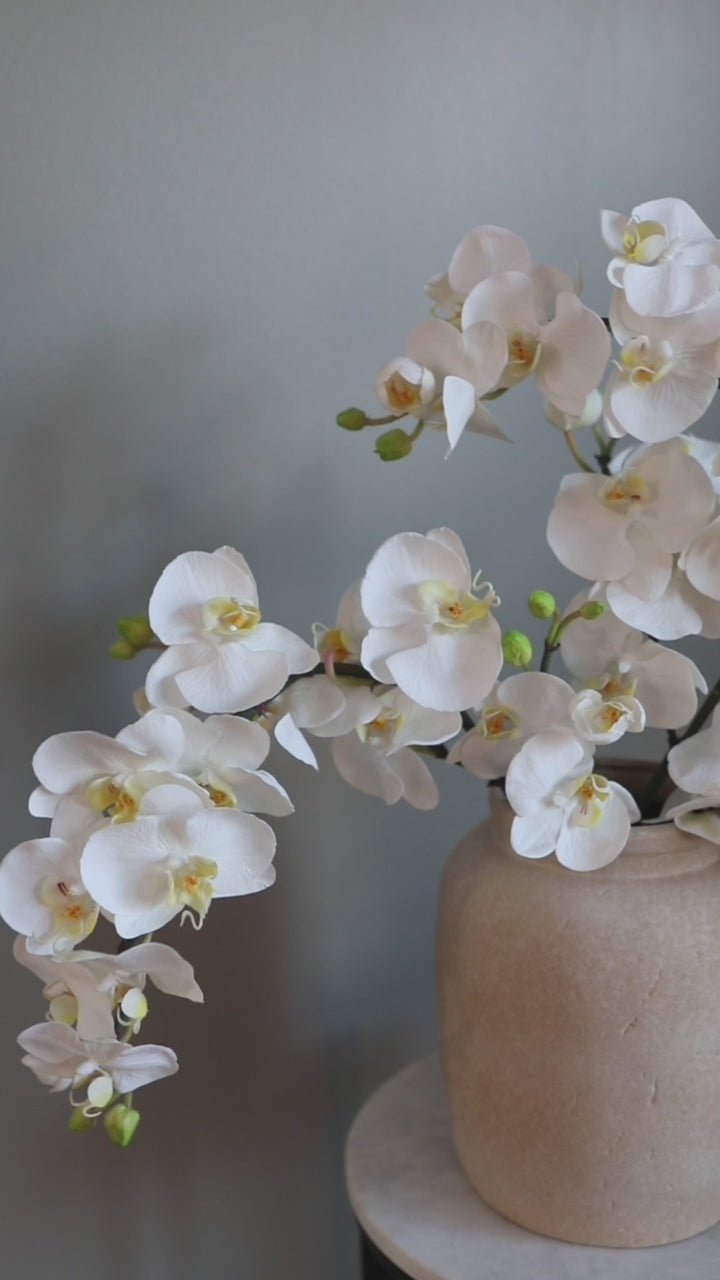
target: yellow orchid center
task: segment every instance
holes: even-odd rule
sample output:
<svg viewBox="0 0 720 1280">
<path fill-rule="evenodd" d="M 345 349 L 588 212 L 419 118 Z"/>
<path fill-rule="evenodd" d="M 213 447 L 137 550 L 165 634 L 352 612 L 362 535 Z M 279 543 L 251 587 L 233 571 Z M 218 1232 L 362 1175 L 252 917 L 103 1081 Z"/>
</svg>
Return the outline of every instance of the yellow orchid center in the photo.
<svg viewBox="0 0 720 1280">
<path fill-rule="evenodd" d="M 589 682 L 589 687 L 594 688 L 602 694 L 603 699 L 609 701 L 619 696 L 634 697 L 637 681 L 632 676 L 631 672 L 623 672 L 619 670 L 613 676 L 607 675 L 594 682 Z"/>
<path fill-rule="evenodd" d="M 235 638 L 254 629 L 261 620 L 261 614 L 258 607 L 249 603 L 242 603 L 233 597 L 215 597 L 205 603 L 202 613 L 203 628 L 209 633 L 224 637 Z"/>
<path fill-rule="evenodd" d="M 584 827 L 592 827 L 598 824 L 602 817 L 603 806 L 611 794 L 609 783 L 601 774 L 590 774 L 579 780 L 573 792 L 576 803 L 572 821 L 577 825 Z"/>
<path fill-rule="evenodd" d="M 212 881 L 217 877 L 218 871 L 217 864 L 210 859 L 194 856 L 174 870 L 172 887 L 169 897 L 170 904 L 181 904 L 197 914 L 198 920 L 202 922 L 209 908 L 213 893 Z"/>
<path fill-rule="evenodd" d="M 645 265 L 651 265 L 657 262 L 667 246 L 667 229 L 665 225 L 657 221 L 648 220 L 644 221 L 637 221 L 631 218 L 627 224 L 622 238 L 623 249 L 626 257 L 637 263 Z"/>
<path fill-rule="evenodd" d="M 222 783 L 216 779 L 205 782 L 200 784 L 206 792 L 216 807 L 229 808 L 235 808 L 237 802 L 234 794 L 227 785 Z"/>
<path fill-rule="evenodd" d="M 391 744 L 403 721 L 403 713 L 389 706 L 383 706 L 379 714 L 373 721 L 357 727 L 357 732 L 362 741 L 368 746 L 381 747 L 386 747 Z"/>
<path fill-rule="evenodd" d="M 610 701 L 604 704 L 601 712 L 598 718 L 599 725 L 602 732 L 609 732 L 621 720 L 627 715 L 627 708 Z"/>
<path fill-rule="evenodd" d="M 508 360 L 502 376 L 502 385 L 509 387 L 515 385 L 530 375 L 536 368 L 541 356 L 541 345 L 537 333 L 520 329 L 510 331 L 507 336 Z"/>
<path fill-rule="evenodd" d="M 352 642 L 348 632 L 341 628 L 327 630 L 323 636 L 321 646 L 323 655 L 331 653 L 334 660 L 340 663 L 346 662 L 352 653 Z"/>
<path fill-rule="evenodd" d="M 499 599 L 490 583 L 473 583 L 473 587 L 483 594 L 477 595 L 465 591 L 460 592 L 447 581 L 430 580 L 422 583 L 418 589 L 423 608 L 435 614 L 434 620 L 436 624 L 452 629 L 463 628 L 487 617 L 491 608 L 499 604 Z"/>
<path fill-rule="evenodd" d="M 499 706 L 493 706 L 485 709 L 481 714 L 476 727 L 477 732 L 482 738 L 501 739 L 512 739 L 518 735 L 519 729 L 516 720 L 506 708 Z"/>
<path fill-rule="evenodd" d="M 600 500 L 606 507 L 624 514 L 634 506 L 639 506 L 648 501 L 650 496 L 648 485 L 640 476 L 632 472 L 628 472 L 606 479 L 600 488 L 598 496 Z"/>
<path fill-rule="evenodd" d="M 399 415 L 407 414 L 422 406 L 422 384 L 410 382 L 400 371 L 396 370 L 383 383 L 384 396 L 388 407 L 392 413 Z"/>
<path fill-rule="evenodd" d="M 653 342 L 645 336 L 639 336 L 626 343 L 620 354 L 620 367 L 628 374 L 629 380 L 633 386 L 653 385 L 662 379 L 671 370 L 673 363 L 673 350 L 669 343 L 662 341 Z"/>
<path fill-rule="evenodd" d="M 52 913 L 52 934 L 58 941 L 61 948 L 63 943 L 72 944 L 89 935 L 94 928 L 98 917 L 98 907 L 84 889 L 77 890 L 63 880 L 58 881 L 52 876 L 45 878 L 40 884 L 38 893 L 40 900 Z"/>
<path fill-rule="evenodd" d="M 96 780 L 87 787 L 87 799 L 91 808 L 102 813 L 116 823 L 122 823 L 134 821 L 137 815 L 139 804 L 139 799 L 133 795 L 128 783 L 122 785 L 109 777 Z"/>
</svg>

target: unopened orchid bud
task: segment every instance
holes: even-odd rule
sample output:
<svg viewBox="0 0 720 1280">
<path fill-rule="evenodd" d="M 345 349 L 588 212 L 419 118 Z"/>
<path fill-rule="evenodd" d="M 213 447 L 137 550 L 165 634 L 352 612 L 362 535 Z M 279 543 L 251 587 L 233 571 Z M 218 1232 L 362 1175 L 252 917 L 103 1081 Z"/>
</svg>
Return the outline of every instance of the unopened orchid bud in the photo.
<svg viewBox="0 0 720 1280">
<path fill-rule="evenodd" d="M 527 668 L 532 660 L 532 647 L 530 639 L 523 633 L 516 630 L 510 630 L 505 633 L 502 640 L 503 657 L 511 665 L 523 668 Z"/>
<path fill-rule="evenodd" d="M 133 659 L 136 655 L 136 651 L 134 647 L 125 640 L 119 640 L 110 646 L 108 651 L 110 656 L 118 659 L 127 660 Z"/>
<path fill-rule="evenodd" d="M 551 593 L 543 590 L 537 590 L 532 593 L 528 600 L 528 608 L 533 617 L 540 619 L 548 619 L 553 617 L 556 612 L 556 602 Z"/>
<path fill-rule="evenodd" d="M 336 421 L 337 425 L 344 429 L 351 431 L 358 431 L 362 429 L 366 426 L 368 421 L 367 416 L 363 410 L 351 407 L 337 414 Z"/>
<path fill-rule="evenodd" d="M 105 1128 L 112 1142 L 121 1147 L 127 1147 L 131 1142 L 140 1120 L 140 1113 L 124 1104 L 118 1103 L 107 1112 L 104 1118 Z"/>
<path fill-rule="evenodd" d="M 116 626 L 119 636 L 136 650 L 143 648 L 153 641 L 155 637 L 146 615 L 118 619 Z"/>
<path fill-rule="evenodd" d="M 409 455 L 412 450 L 412 442 L 409 436 L 400 428 L 394 428 L 382 434 L 377 440 L 375 452 L 385 461 L 399 460 Z"/>
<path fill-rule="evenodd" d="M 583 619 L 588 620 L 593 620 L 602 616 L 606 610 L 605 604 L 601 601 L 591 601 L 584 602 L 580 609 L 580 614 Z"/>
</svg>

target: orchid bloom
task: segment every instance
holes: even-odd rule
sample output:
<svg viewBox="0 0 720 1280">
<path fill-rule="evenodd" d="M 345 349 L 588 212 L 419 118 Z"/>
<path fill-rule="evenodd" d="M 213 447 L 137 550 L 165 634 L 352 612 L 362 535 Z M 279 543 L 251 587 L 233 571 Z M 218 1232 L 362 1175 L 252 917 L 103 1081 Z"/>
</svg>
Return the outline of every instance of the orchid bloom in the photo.
<svg viewBox="0 0 720 1280">
<path fill-rule="evenodd" d="M 448 454 L 454 449 L 465 430 L 504 439 L 504 434 L 492 415 L 481 402 L 483 396 L 495 388 L 506 364 L 507 350 L 503 333 L 496 325 L 489 323 L 474 324 L 461 332 L 448 320 L 433 318 L 420 323 L 407 338 L 407 350 L 412 359 L 431 370 L 441 398 L 442 415 L 439 421 L 433 411 L 424 415 L 429 424 L 446 427 L 449 445 Z"/>
<path fill-rule="evenodd" d="M 255 816 L 232 809 L 214 807 L 208 798 L 209 809 L 193 794 L 175 784 L 157 787 L 145 797 L 144 810 L 133 823 L 125 827 L 108 826 L 90 835 L 81 858 L 82 879 L 97 903 L 114 917 L 115 930 L 123 938 L 134 938 L 160 928 L 181 913 L 201 926 L 213 898 L 253 893 L 269 887 L 276 877 L 272 865 L 276 839 L 270 827 Z"/>
<path fill-rule="evenodd" d="M 400 357 L 387 362 L 380 371 L 376 380 L 376 392 L 381 403 L 392 414 L 399 417 L 409 415 L 423 420 L 431 410 L 437 397 L 435 377 L 431 371 L 408 357 Z"/>
<path fill-rule="evenodd" d="M 679 438 L 633 450 L 620 472 L 606 477 L 593 474 L 574 474 L 564 477 L 547 525 L 548 543 L 563 565 L 582 576 L 606 582 L 607 599 L 614 612 L 627 623 L 662 639 L 675 637 L 652 625 L 645 611 L 661 599 L 670 585 L 678 556 L 707 524 L 715 507 L 714 489 L 702 465 L 689 455 Z M 636 601 L 636 616 L 629 617 L 625 602 L 628 596 Z"/>
<path fill-rule="evenodd" d="M 171 1049 L 153 1044 L 131 1045 L 116 1041 L 85 1042 L 75 1029 L 62 1023 L 46 1022 L 29 1028 L 18 1036 L 18 1043 L 25 1052 L 22 1062 L 31 1069 L 41 1083 L 49 1085 L 54 1093 L 70 1087 L 73 1093 L 81 1089 L 86 1091 L 86 1099 L 75 1102 L 87 1116 L 96 1116 L 106 1107 L 116 1093 L 129 1093 L 147 1084 L 175 1073 L 178 1068 L 177 1057 Z"/>
<path fill-rule="evenodd" d="M 0 915 L 10 927 L 27 938 L 28 949 L 38 954 L 50 954 L 68 951 L 82 941 L 93 931 L 98 919 L 98 906 L 82 877 L 80 869 L 82 845 L 53 836 L 23 842 L 10 851 L 0 864 Z"/>
<path fill-rule="evenodd" d="M 707 684 L 694 662 L 687 656 L 657 643 L 638 630 L 621 621 L 606 604 L 605 612 L 596 619 L 579 620 L 566 628 L 561 638 L 561 654 L 566 667 L 582 685 L 599 691 L 603 699 L 612 701 L 618 697 L 636 697 L 644 709 L 648 727 L 677 729 L 689 722 L 697 709 L 697 692 L 707 693 Z M 590 599 L 603 599 L 602 593 L 594 590 L 581 593 L 568 604 L 566 613 L 576 612 Z"/>
<path fill-rule="evenodd" d="M 478 704 L 491 689 L 503 663 L 500 628 L 490 612 L 498 600 L 491 585 L 473 580 L 467 555 L 458 536 L 449 529 L 434 529 L 425 536 L 415 533 L 398 534 L 383 544 L 371 560 L 362 583 L 362 606 L 371 626 L 362 646 L 362 664 L 382 684 L 395 684 L 419 705 L 440 711 L 457 711 Z"/>
<path fill-rule="evenodd" d="M 674 821 L 680 829 L 699 836 L 720 845 L 720 717 L 716 708 L 709 726 L 671 749 L 668 756 L 668 772 L 676 786 L 690 795 L 689 799 L 672 805 L 666 809 L 663 816 Z"/>
<path fill-rule="evenodd" d="M 465 235 L 453 252 L 447 272 L 432 278 L 426 285 L 427 295 L 453 319 L 459 317 L 463 302 L 475 285 L 496 273 L 512 270 L 526 272 L 531 268 L 531 255 L 525 242 L 515 232 L 490 224 L 474 227 Z"/>
<path fill-rule="evenodd" d="M 51 1020 L 74 1024 L 81 1039 L 85 1041 L 113 1040 L 115 1033 L 115 1017 L 138 1028 L 147 1011 L 147 1000 L 144 994 L 145 980 L 148 976 L 160 991 L 197 1002 L 203 1001 L 203 995 L 194 978 L 192 966 L 171 947 L 159 942 L 140 943 L 115 956 L 93 951 L 76 950 L 66 953 L 61 958 L 35 954 L 29 950 L 25 939 L 18 936 L 13 949 L 15 959 L 43 981 Z"/>
<path fill-rule="evenodd" d="M 610 340 L 602 320 L 578 300 L 569 276 L 550 268 L 536 268 L 529 274 L 513 271 L 492 276 L 475 287 L 466 299 L 462 313 L 462 328 L 471 330 L 483 322 L 491 324 L 503 333 L 505 349 L 504 369 L 499 377 L 498 388 L 509 388 L 533 374 L 546 398 L 562 412 L 577 416 L 585 411 L 588 395 L 596 389 L 602 377 L 610 355 Z"/>
<path fill-rule="evenodd" d="M 629 217 L 606 209 L 601 213 L 601 233 L 606 245 L 614 255 L 607 269 L 608 278 L 614 286 L 623 289 L 629 306 L 640 316 L 670 317 L 697 311 L 713 302 L 720 288 L 720 245 L 708 227 L 684 200 L 663 197 L 634 207 Z"/>
<path fill-rule="evenodd" d="M 670 439 L 694 424 L 706 412 L 716 393 L 720 371 L 720 294 L 713 304 L 684 317 L 657 319 L 636 315 L 628 306 L 623 294 L 616 289 L 610 313 L 612 331 L 622 348 L 605 392 L 604 422 L 611 438 L 627 434 L 648 443 Z"/>
<path fill-rule="evenodd" d="M 448 764 L 460 763 L 474 776 L 485 779 L 494 779 L 504 776 L 511 761 L 528 739 L 540 732 L 560 729 L 571 730 L 570 706 L 574 692 L 567 683 L 554 675 L 538 672 L 524 672 L 509 677 L 497 685 L 478 708 L 476 725 L 454 745 L 448 757 Z"/>
<path fill-rule="evenodd" d="M 331 747 L 332 758 L 339 773 L 351 785 L 368 794 L 380 797 L 389 805 L 403 798 L 415 808 L 430 809 L 437 805 L 439 797 L 437 786 L 424 761 L 409 748 L 416 745 L 427 746 L 444 742 L 455 735 L 462 725 L 459 713 L 433 711 L 416 704 L 398 688 L 378 688 L 372 696 L 375 704 L 375 714 L 371 721 L 360 724 L 344 736 L 334 738 Z"/>
<path fill-rule="evenodd" d="M 543 858 L 554 852 L 559 862 L 571 870 L 588 871 L 606 866 L 622 852 L 630 833 L 630 825 L 641 816 L 632 796 L 621 786 L 596 773 L 585 744 L 566 731 L 537 734 L 526 742 L 509 766 L 506 782 L 507 798 L 516 815 L 511 827 L 511 845 L 517 854 L 531 858 Z"/>
<path fill-rule="evenodd" d="M 150 703 L 156 706 L 192 706 L 201 711 L 215 713 L 243 711 L 276 695 L 284 686 L 289 674 L 308 671 L 317 663 L 314 649 L 286 628 L 261 620 L 255 580 L 243 556 L 228 546 L 210 553 L 198 551 L 181 554 L 165 568 L 150 597 L 149 618 L 152 629 L 167 648 L 149 670 L 145 687 Z"/>
</svg>

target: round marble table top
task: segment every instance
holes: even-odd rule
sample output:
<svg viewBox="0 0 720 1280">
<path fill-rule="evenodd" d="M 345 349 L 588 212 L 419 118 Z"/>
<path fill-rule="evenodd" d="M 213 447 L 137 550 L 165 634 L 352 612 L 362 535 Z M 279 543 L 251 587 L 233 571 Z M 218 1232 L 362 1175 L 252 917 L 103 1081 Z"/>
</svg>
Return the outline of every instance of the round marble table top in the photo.
<svg viewBox="0 0 720 1280">
<path fill-rule="evenodd" d="M 346 1150 L 346 1179 L 352 1207 L 361 1227 L 389 1260 L 415 1280 L 719 1280 L 720 1274 L 720 1225 L 681 1243 L 641 1249 L 603 1249 L 560 1242 L 531 1233 L 499 1216 L 482 1202 L 466 1180 L 454 1153 L 438 1057 L 433 1055 L 407 1067 L 380 1087 L 362 1107 L 349 1133 Z"/>
</svg>

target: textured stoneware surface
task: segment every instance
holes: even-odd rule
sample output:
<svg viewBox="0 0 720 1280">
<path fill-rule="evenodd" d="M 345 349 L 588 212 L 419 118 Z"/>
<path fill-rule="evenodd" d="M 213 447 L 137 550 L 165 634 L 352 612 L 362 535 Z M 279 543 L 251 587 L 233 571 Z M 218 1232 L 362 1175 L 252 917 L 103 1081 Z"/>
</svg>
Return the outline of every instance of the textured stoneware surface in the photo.
<svg viewBox="0 0 720 1280">
<path fill-rule="evenodd" d="M 536 862 L 517 857 L 509 847 L 510 810 L 496 791 L 493 815 L 458 846 L 447 864 L 441 889 L 437 949 L 441 1051 L 456 1149 L 469 1180 L 486 1202 L 511 1220 L 537 1232 L 568 1241 L 622 1247 L 654 1245 L 690 1237 L 720 1219 L 720 850 L 667 824 L 635 830 L 623 855 L 606 869 L 588 874 L 566 871 L 553 857 Z"/>
</svg>

